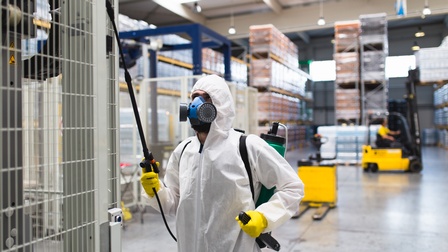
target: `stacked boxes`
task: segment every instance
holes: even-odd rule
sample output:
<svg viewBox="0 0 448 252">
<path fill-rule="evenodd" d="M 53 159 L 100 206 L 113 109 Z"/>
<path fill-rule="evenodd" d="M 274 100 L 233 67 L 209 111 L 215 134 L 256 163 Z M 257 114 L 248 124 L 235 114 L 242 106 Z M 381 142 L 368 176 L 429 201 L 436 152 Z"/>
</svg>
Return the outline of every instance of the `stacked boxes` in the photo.
<svg viewBox="0 0 448 252">
<path fill-rule="evenodd" d="M 438 146 L 448 149 L 448 130 L 446 129 L 439 129 L 437 134 L 438 136 Z"/>
<path fill-rule="evenodd" d="M 271 58 L 263 58 L 259 59 L 252 59 L 251 64 L 251 71 L 250 86 L 256 87 L 260 89 L 264 89 L 275 88 L 283 90 L 291 93 L 296 95 L 305 96 L 305 85 L 308 79 L 308 78 L 303 75 L 299 72 L 288 67 Z"/>
<path fill-rule="evenodd" d="M 277 88 L 291 93 L 295 95 L 305 96 L 305 85 L 308 79 L 302 72 L 298 70 L 298 47 L 293 43 L 282 33 L 272 25 L 258 25 L 250 27 L 250 50 L 252 57 L 250 71 L 250 85 L 259 89 L 267 90 L 271 88 Z"/>
<path fill-rule="evenodd" d="M 361 27 L 360 41 L 361 57 L 361 79 L 363 83 L 367 85 L 371 83 L 375 84 L 378 83 L 383 83 L 385 79 L 385 60 L 388 53 L 387 26 L 387 21 L 385 12 L 380 14 L 360 15 Z"/>
<path fill-rule="evenodd" d="M 419 78 L 421 82 L 438 82 L 442 80 L 448 80 L 448 46 L 444 47 L 440 46 L 441 47 L 429 48 L 423 48 L 415 53 L 416 59 L 416 64 L 419 69 Z"/>
<path fill-rule="evenodd" d="M 276 121 L 284 122 L 291 121 L 296 121 L 301 119 L 301 105 L 300 101 L 305 95 L 305 87 L 308 80 L 307 74 L 299 70 L 298 50 L 297 46 L 293 43 L 273 25 L 261 25 L 251 26 L 249 36 L 251 57 L 250 70 L 250 78 L 249 82 L 250 86 L 255 87 L 259 90 L 259 99 L 258 112 L 260 125 L 267 122 Z"/>
<path fill-rule="evenodd" d="M 345 52 L 343 53 L 335 53 L 334 58 L 336 66 L 336 82 L 341 88 L 345 84 L 353 84 L 359 82 L 359 56 L 358 52 Z"/>
<path fill-rule="evenodd" d="M 336 66 L 335 95 L 335 118 L 338 123 L 350 121 L 354 122 L 358 121 L 360 114 L 359 81 L 359 46 L 360 22 L 356 20 L 354 21 L 336 22 L 334 27 L 335 31 L 334 50 L 334 58 Z"/>
<path fill-rule="evenodd" d="M 419 80 L 423 83 L 437 83 L 439 84 L 437 88 L 434 92 L 434 105 L 435 109 L 434 116 L 434 123 L 439 130 L 439 146 L 447 148 L 448 146 L 448 136 L 447 132 L 448 126 L 448 35 L 439 47 L 421 49 L 415 53 L 416 59 L 416 64 L 419 70 Z"/>
<path fill-rule="evenodd" d="M 434 93 L 434 99 L 435 113 L 434 122 L 436 126 L 441 127 L 447 127 L 448 125 L 448 83 L 438 88 Z"/>
<path fill-rule="evenodd" d="M 387 87 L 385 90 L 365 90 L 364 93 L 365 107 L 365 111 L 369 114 L 385 114 L 385 112 L 389 110 L 387 109 L 388 105 L 387 93 L 382 93 L 388 91 Z"/>
<path fill-rule="evenodd" d="M 287 147 L 289 149 L 297 148 L 305 144 L 308 138 L 307 134 L 309 126 L 301 125 L 301 120 L 309 120 L 311 115 L 305 115 L 305 109 L 302 108 L 302 100 L 306 95 L 305 88 L 309 78 L 308 75 L 299 70 L 298 50 L 297 46 L 293 43 L 282 33 L 272 25 L 259 25 L 250 27 L 250 47 L 251 57 L 250 78 L 249 82 L 250 86 L 258 88 L 258 113 L 259 133 L 267 133 L 273 120 L 285 124 L 288 128 L 288 135 L 284 131 L 283 127 L 279 127 L 278 135 L 286 136 L 288 140 Z M 302 109 L 304 113 L 302 116 Z"/>
<path fill-rule="evenodd" d="M 346 21 L 344 22 L 337 22 L 335 23 L 334 58 L 336 62 L 336 84 L 341 86 L 344 84 L 356 84 L 359 80 L 359 60 L 358 39 L 360 32 L 360 25 L 359 21 Z"/>
<path fill-rule="evenodd" d="M 363 111 L 363 116 L 362 121 L 365 123 L 369 114 L 383 113 L 387 113 L 388 86 L 388 82 L 385 73 L 385 61 L 388 54 L 387 22 L 387 18 L 385 13 L 362 15 L 360 17 L 361 24 L 360 45 L 360 54 L 361 68 L 360 75 L 362 95 L 364 103 L 362 107 Z"/>
<path fill-rule="evenodd" d="M 297 98 L 273 92 L 258 92 L 258 120 L 262 122 L 269 121 L 297 121 L 301 119 L 299 112 L 301 107 L 300 100 Z"/>
<path fill-rule="evenodd" d="M 358 52 L 358 39 L 360 31 L 360 23 L 357 19 L 353 21 L 349 21 L 337 22 L 335 24 L 335 38 L 334 45 L 336 53 L 351 52 Z"/>
<path fill-rule="evenodd" d="M 360 114 L 359 103 L 359 89 L 335 89 L 335 114 L 336 118 L 345 120 L 349 120 L 351 118 L 359 118 Z"/>
<path fill-rule="evenodd" d="M 362 57 L 361 61 L 363 65 L 362 67 L 363 71 L 362 73 L 363 75 L 363 79 L 372 83 L 381 82 L 385 79 L 385 65 L 386 55 L 384 52 L 380 51 L 364 51 Z"/>
<path fill-rule="evenodd" d="M 254 57 L 256 54 L 265 55 L 266 53 L 270 53 L 276 56 L 280 59 L 282 63 L 293 68 L 298 68 L 298 49 L 296 45 L 290 41 L 288 37 L 279 31 L 277 28 L 270 24 L 265 25 L 260 25 L 250 26 L 250 31 L 249 38 L 251 53 Z"/>
</svg>

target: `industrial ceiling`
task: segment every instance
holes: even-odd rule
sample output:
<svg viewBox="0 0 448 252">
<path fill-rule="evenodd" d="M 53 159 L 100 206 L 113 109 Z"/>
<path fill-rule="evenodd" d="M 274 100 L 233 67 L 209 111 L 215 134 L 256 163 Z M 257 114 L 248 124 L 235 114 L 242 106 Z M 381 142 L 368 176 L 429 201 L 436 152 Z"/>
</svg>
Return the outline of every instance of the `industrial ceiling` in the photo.
<svg viewBox="0 0 448 252">
<path fill-rule="evenodd" d="M 396 0 L 202 0 L 185 3 L 180 3 L 181 0 L 119 0 L 119 13 L 134 19 L 141 20 L 159 27 L 193 23 L 200 23 L 240 44 L 247 44 L 247 39 L 249 35 L 249 29 L 250 25 L 272 24 L 294 41 L 308 42 L 314 37 L 332 36 L 335 22 L 342 21 L 356 20 L 363 14 L 386 13 L 388 20 L 388 27 L 398 29 L 433 24 L 443 24 L 441 34 L 447 35 L 448 25 L 448 0 L 402 0 L 406 4 L 405 15 L 397 15 Z M 426 4 L 431 8 L 431 14 L 426 16 L 421 13 Z M 326 24 L 322 26 L 317 25 L 317 20 L 321 15 L 325 18 Z M 232 22 L 236 29 L 236 33 L 232 35 L 228 34 L 228 29 Z M 195 3 L 201 7 L 201 12 L 196 12 Z"/>
</svg>

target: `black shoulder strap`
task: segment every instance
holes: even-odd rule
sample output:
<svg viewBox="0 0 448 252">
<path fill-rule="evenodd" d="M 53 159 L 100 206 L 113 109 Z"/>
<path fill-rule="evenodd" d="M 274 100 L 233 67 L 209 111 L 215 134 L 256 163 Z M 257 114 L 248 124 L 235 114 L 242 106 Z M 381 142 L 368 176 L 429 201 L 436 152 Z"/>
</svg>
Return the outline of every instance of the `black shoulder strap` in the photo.
<svg viewBox="0 0 448 252">
<path fill-rule="evenodd" d="M 180 165 L 180 161 L 183 153 L 189 143 L 191 143 L 191 141 L 188 141 L 184 146 L 179 157 L 179 163 Z"/>
<path fill-rule="evenodd" d="M 247 136 L 243 134 L 240 137 L 240 139 L 239 150 L 243 161 L 245 165 L 246 170 L 249 178 L 250 187 L 252 195 L 253 200 L 254 198 L 254 191 L 252 175 L 250 165 L 249 163 L 247 149 L 246 144 L 246 140 Z"/>
</svg>

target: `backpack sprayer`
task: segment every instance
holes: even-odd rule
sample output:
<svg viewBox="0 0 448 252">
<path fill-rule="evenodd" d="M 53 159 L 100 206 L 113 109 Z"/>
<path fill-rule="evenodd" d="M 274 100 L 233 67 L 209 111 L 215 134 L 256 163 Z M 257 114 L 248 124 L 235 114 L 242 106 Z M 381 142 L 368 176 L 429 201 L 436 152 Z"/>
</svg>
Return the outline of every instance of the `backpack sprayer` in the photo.
<svg viewBox="0 0 448 252">
<path fill-rule="evenodd" d="M 287 127 L 279 122 L 274 122 L 272 127 L 267 134 L 262 133 L 260 136 L 263 139 L 281 155 L 284 157 L 286 152 L 287 144 L 287 139 L 277 135 L 278 130 L 278 126 L 281 125 L 285 128 L 285 135 L 287 138 Z M 278 251 L 280 250 L 280 245 L 278 241 L 272 237 L 270 232 L 259 234 L 261 235 L 255 239 L 260 248 L 266 247 Z M 266 202 L 271 198 L 275 191 L 275 187 L 269 189 L 262 185 L 259 197 L 255 205 L 257 207 L 262 204 Z M 238 219 L 244 224 L 247 224 L 252 218 L 243 211 L 239 213 Z M 246 169 L 251 176 L 250 168 L 245 160 Z M 245 158 L 247 159 L 247 157 L 242 157 Z M 247 156 L 247 150 L 246 153 Z M 250 179 L 252 181 L 251 177 Z"/>
<path fill-rule="evenodd" d="M 271 129 L 269 130 L 267 134 L 262 133 L 260 136 L 263 139 L 281 155 L 285 157 L 287 146 L 287 134 L 288 134 L 286 126 L 278 122 L 274 122 Z M 274 193 L 275 187 L 268 189 L 265 187 L 263 185 L 259 197 L 256 203 L 256 207 L 268 201 Z M 277 135 L 279 125 L 281 125 L 285 130 L 285 134 L 286 138 L 285 138 L 281 136 Z"/>
</svg>

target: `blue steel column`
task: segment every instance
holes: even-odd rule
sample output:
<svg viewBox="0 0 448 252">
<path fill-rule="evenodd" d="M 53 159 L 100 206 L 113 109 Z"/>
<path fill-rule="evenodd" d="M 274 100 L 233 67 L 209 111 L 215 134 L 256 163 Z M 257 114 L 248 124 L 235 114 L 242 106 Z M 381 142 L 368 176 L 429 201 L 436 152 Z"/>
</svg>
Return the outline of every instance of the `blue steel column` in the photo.
<svg viewBox="0 0 448 252">
<path fill-rule="evenodd" d="M 198 26 L 199 29 L 192 29 L 187 32 L 190 36 L 192 40 L 192 48 L 193 68 L 193 75 L 198 75 L 202 74 L 202 41 L 200 27 Z"/>
<path fill-rule="evenodd" d="M 230 44 L 225 43 L 223 46 L 222 50 L 224 58 L 224 76 L 225 80 L 230 81 L 232 80 L 231 71 L 231 49 Z"/>
<path fill-rule="evenodd" d="M 157 110 L 158 112 L 157 93 L 157 81 L 151 81 L 150 86 L 150 97 L 151 119 L 151 139 L 149 142 L 152 144 L 156 144 L 159 142 L 158 139 L 158 115 Z M 153 50 L 149 50 L 150 60 L 150 67 L 149 65 L 150 70 L 149 72 L 150 78 L 156 78 L 157 76 L 157 52 Z"/>
</svg>

